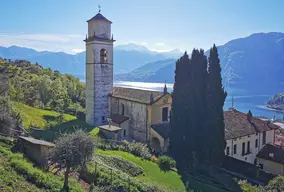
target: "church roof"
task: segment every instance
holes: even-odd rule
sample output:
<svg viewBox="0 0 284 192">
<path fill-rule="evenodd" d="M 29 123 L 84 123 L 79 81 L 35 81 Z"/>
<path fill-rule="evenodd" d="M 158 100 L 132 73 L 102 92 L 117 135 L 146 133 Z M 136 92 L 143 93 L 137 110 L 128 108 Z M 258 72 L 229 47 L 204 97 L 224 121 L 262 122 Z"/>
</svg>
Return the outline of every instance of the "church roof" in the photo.
<svg viewBox="0 0 284 192">
<path fill-rule="evenodd" d="M 110 23 L 112 23 L 112 22 L 105 18 L 101 13 L 97 13 L 96 15 L 87 21 L 88 22 L 92 20 L 101 20 L 106 21 Z"/>
<path fill-rule="evenodd" d="M 150 90 L 146 90 L 130 88 L 122 87 L 113 87 L 113 90 L 112 97 L 119 98 L 132 101 L 141 103 L 146 104 L 151 104 L 157 101 L 164 96 L 163 92 L 154 91 Z M 151 101 L 151 97 L 153 98 L 152 103 Z"/>
</svg>

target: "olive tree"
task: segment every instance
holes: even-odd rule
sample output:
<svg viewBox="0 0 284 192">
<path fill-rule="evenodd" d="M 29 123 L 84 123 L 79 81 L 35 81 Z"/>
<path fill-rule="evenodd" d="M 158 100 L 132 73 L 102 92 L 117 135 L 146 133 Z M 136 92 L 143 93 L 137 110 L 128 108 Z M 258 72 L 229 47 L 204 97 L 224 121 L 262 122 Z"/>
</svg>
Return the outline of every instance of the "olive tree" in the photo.
<svg viewBox="0 0 284 192">
<path fill-rule="evenodd" d="M 95 145 L 93 139 L 89 136 L 83 131 L 81 130 L 77 130 L 76 132 L 69 134 L 64 134 L 55 141 L 55 146 L 51 151 L 50 159 L 51 161 L 50 165 L 55 165 L 55 167 L 59 170 L 65 170 L 64 179 L 64 184 L 63 189 L 68 192 L 69 188 L 68 183 L 68 179 L 69 173 L 85 166 L 87 161 L 88 161 L 92 158 L 94 151 Z"/>
</svg>

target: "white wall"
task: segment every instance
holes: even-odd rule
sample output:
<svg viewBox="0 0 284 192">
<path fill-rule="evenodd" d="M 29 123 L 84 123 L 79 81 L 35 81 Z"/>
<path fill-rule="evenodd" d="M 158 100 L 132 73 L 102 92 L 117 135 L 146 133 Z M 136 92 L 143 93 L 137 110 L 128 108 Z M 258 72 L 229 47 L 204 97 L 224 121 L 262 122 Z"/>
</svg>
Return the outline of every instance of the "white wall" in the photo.
<svg viewBox="0 0 284 192">
<path fill-rule="evenodd" d="M 127 132 L 128 136 L 138 141 L 145 142 L 146 140 L 146 129 L 147 121 L 146 123 L 147 117 L 147 105 L 145 104 L 134 102 L 128 100 L 111 97 L 111 113 L 114 114 L 121 114 L 122 110 L 121 109 L 121 104 L 124 104 L 124 115 L 128 117 L 129 117 L 128 123 L 129 123 L 127 127 L 127 125 L 123 125 L 127 130 Z"/>
<path fill-rule="evenodd" d="M 264 145 L 263 145 L 262 141 L 263 133 L 259 133 L 257 134 L 253 134 L 249 136 L 246 136 L 234 139 L 227 140 L 227 145 L 225 149 L 225 154 L 227 155 L 226 151 L 228 146 L 230 150 L 229 156 L 233 157 L 237 159 L 251 163 L 254 163 L 254 161 L 258 152 L 262 149 Z M 266 143 L 272 143 L 274 139 L 274 130 L 272 130 L 266 132 Z M 243 156 L 242 153 L 242 143 L 245 142 L 245 153 L 246 155 Z M 250 141 L 250 153 L 247 154 L 247 149 L 248 141 Z M 233 147 L 236 143 L 237 147 L 237 150 L 235 155 L 233 149 Z M 256 149 L 255 144 L 255 140 L 258 139 L 258 146 Z"/>
<path fill-rule="evenodd" d="M 94 35 L 95 32 L 96 36 L 100 36 L 101 35 L 106 34 L 107 38 L 110 39 L 111 37 L 111 24 L 109 22 L 96 20 L 93 20 L 88 22 L 88 36 L 91 37 Z"/>
<path fill-rule="evenodd" d="M 101 125 L 106 123 L 102 121 L 102 117 L 107 118 L 109 117 L 110 113 L 109 94 L 113 93 L 112 92 L 113 82 L 113 42 L 96 41 L 86 42 L 86 122 L 92 125 L 96 126 Z M 107 49 L 107 63 L 100 63 L 100 49 Z"/>
</svg>

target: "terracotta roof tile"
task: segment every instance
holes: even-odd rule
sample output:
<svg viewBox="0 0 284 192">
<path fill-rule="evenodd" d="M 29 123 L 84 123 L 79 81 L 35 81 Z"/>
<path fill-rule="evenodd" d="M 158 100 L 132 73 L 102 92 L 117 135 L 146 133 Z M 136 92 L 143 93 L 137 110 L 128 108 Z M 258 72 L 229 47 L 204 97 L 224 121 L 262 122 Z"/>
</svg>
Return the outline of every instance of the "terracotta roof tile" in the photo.
<svg viewBox="0 0 284 192">
<path fill-rule="evenodd" d="M 120 98 L 133 101 L 138 102 L 145 104 L 151 104 L 150 101 L 151 94 L 153 94 L 153 102 L 155 102 L 161 98 L 163 96 L 164 96 L 163 92 L 154 91 L 150 90 L 146 90 L 130 88 L 122 87 L 113 87 L 113 90 L 112 97 L 119 98 Z"/>
<path fill-rule="evenodd" d="M 251 117 L 251 120 L 249 121 L 246 114 L 241 112 L 234 109 L 235 110 L 226 111 L 224 112 L 225 134 L 225 138 L 226 140 L 230 139 L 234 139 L 240 137 L 272 130 L 273 129 L 277 129 L 280 128 L 269 121 L 264 121 L 260 119 L 255 117 Z M 151 126 L 154 130 L 162 136 L 167 138 L 169 133 L 170 125 L 168 122 L 164 122 L 166 123 L 155 124 Z"/>
<path fill-rule="evenodd" d="M 234 109 L 233 110 L 227 111 L 224 112 L 225 133 L 225 138 L 228 139 L 232 139 L 240 137 L 258 133 L 271 130 L 274 129 L 278 129 L 278 126 L 273 124 L 269 121 L 265 121 L 255 117 L 251 117 L 250 121 L 249 119 L 248 119 L 246 114 L 241 112 Z"/>
</svg>

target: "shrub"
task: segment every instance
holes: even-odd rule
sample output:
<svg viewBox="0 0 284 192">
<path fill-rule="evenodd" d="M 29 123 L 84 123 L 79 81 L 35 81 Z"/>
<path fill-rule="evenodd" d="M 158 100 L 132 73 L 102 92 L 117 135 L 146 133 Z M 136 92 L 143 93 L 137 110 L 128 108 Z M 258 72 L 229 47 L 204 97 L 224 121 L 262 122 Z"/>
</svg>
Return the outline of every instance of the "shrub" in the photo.
<svg viewBox="0 0 284 192">
<path fill-rule="evenodd" d="M 149 150 L 149 149 L 146 144 L 138 142 L 131 142 L 130 144 L 129 142 L 125 148 L 126 152 L 128 152 L 136 156 L 140 157 L 144 159 L 150 160 L 151 158 L 151 154 Z"/>
<path fill-rule="evenodd" d="M 158 164 L 161 170 L 167 171 L 176 166 L 176 164 L 175 160 L 174 160 L 170 157 L 163 155 L 164 156 L 160 156 L 158 160 Z"/>
<path fill-rule="evenodd" d="M 118 156 L 99 155 L 98 155 L 96 155 L 95 159 L 96 163 L 103 164 L 110 167 L 110 168 L 114 168 L 121 171 L 126 173 L 131 176 L 137 176 L 143 173 L 143 169 L 139 166 L 125 159 Z"/>
</svg>

